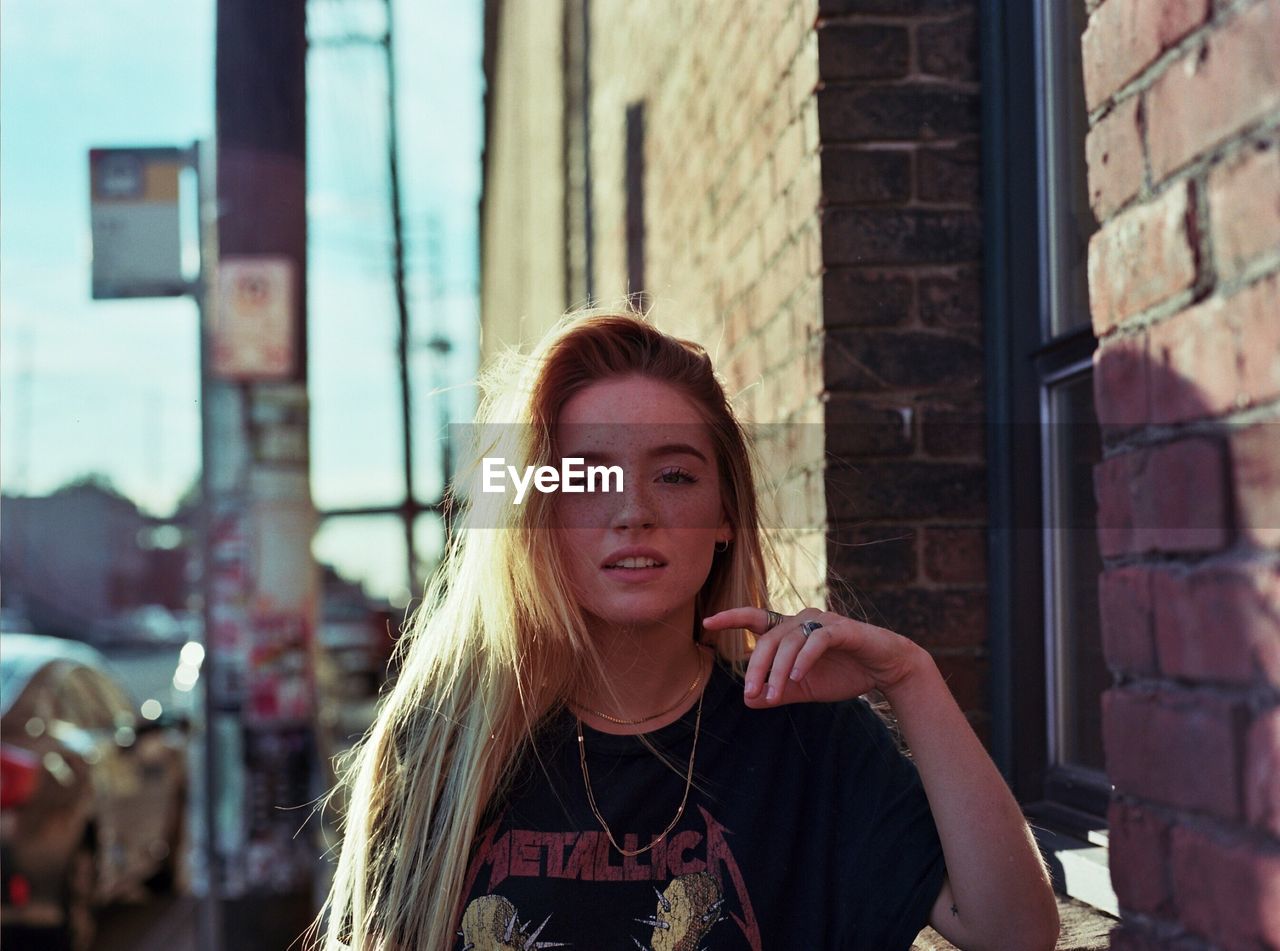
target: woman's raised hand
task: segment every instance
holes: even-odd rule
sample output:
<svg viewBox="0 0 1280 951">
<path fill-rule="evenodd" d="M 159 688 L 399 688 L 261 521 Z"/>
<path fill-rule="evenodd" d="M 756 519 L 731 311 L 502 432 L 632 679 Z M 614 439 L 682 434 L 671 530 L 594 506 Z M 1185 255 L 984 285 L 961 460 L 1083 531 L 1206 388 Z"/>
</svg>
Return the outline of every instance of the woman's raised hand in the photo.
<svg viewBox="0 0 1280 951">
<path fill-rule="evenodd" d="M 847 700 L 877 688 L 888 696 L 931 659 L 925 650 L 910 640 L 891 631 L 835 613 L 808 608 L 771 626 L 770 612 L 756 607 L 737 607 L 705 617 L 702 624 L 709 632 L 744 627 L 759 636 L 746 669 L 744 698 L 747 706 L 759 708 L 801 702 L 831 702 Z M 811 632 L 807 636 L 802 628 L 807 621 Z"/>
</svg>

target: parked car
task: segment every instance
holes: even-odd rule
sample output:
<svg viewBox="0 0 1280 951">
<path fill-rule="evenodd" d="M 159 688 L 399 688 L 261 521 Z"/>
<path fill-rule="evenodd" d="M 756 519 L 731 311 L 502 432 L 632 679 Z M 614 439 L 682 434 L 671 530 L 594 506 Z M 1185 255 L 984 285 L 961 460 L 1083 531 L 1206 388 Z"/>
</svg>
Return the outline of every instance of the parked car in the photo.
<svg viewBox="0 0 1280 951">
<path fill-rule="evenodd" d="M 35 934 L 38 946 L 84 951 L 92 945 L 97 908 L 146 886 L 161 890 L 172 888 L 180 862 L 187 796 L 185 721 L 161 715 L 151 720 L 143 716 L 98 650 L 76 641 L 4 632 L 0 636 L 0 929 L 7 949 Z"/>
</svg>

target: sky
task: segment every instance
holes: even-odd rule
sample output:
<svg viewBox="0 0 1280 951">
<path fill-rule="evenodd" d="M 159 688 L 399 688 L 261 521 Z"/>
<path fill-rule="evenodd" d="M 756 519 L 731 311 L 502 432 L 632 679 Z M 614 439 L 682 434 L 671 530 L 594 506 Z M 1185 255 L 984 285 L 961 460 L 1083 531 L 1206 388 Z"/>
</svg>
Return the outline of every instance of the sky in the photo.
<svg viewBox="0 0 1280 951">
<path fill-rule="evenodd" d="M 164 516 L 199 476 L 198 358 L 195 305 L 187 298 L 120 301 L 91 301 L 88 150 L 105 146 L 184 146 L 213 135 L 214 1 L 200 0 L 0 0 L 0 487 L 9 494 L 43 494 L 85 474 L 103 475 L 148 512 Z M 308 82 L 309 349 L 313 496 L 318 509 L 397 503 L 403 492 L 386 151 L 385 69 L 378 46 L 324 46 L 323 36 L 378 33 L 383 21 L 382 0 L 310 0 Z M 444 333 L 455 347 L 448 361 L 415 346 L 412 366 L 418 495 L 428 501 L 441 490 L 434 441 L 442 398 L 456 422 L 470 419 L 478 333 L 477 224 L 482 139 L 481 0 L 394 0 L 400 159 L 413 341 Z M 314 543 L 317 554 L 377 593 L 401 601 L 406 596 L 400 526 L 387 519 L 325 519 Z M 424 546 L 439 542 L 433 524 L 418 526 Z"/>
</svg>

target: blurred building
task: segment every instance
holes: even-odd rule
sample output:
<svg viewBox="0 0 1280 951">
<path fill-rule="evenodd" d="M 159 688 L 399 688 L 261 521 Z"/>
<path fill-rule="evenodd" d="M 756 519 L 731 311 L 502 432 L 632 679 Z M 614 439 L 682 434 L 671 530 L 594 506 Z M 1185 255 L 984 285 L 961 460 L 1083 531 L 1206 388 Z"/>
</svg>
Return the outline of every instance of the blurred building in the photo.
<svg viewBox="0 0 1280 951">
<path fill-rule="evenodd" d="M 132 501 L 105 484 L 88 478 L 62 488 L 46 496 L 0 497 L 0 568 L 5 606 L 26 615 L 35 630 L 92 641 L 111 620 L 143 606 L 157 606 L 170 611 L 186 610 L 190 588 L 187 571 L 188 552 L 183 543 L 182 519 L 162 520 L 143 514 Z"/>
<path fill-rule="evenodd" d="M 706 344 L 745 417 L 781 441 L 768 452 L 791 562 L 810 602 L 862 613 L 925 644 L 1037 826 L 1069 909 L 1063 947 L 1104 947 L 1111 924 L 1086 908 L 1120 915 L 1115 948 L 1280 946 L 1280 572 L 1280 72 L 1280 1 L 1032 0 L 765 0 L 755 3 L 488 0 L 486 4 L 486 135 L 482 235 L 483 351 L 530 342 L 571 305 L 641 293 L 662 327 Z"/>
</svg>

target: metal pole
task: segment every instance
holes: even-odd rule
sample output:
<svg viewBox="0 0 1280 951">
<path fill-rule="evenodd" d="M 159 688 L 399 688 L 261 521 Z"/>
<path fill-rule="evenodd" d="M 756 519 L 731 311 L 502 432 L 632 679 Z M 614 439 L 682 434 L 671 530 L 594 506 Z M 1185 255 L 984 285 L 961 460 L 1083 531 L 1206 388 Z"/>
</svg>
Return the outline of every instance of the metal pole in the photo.
<svg viewBox="0 0 1280 951">
<path fill-rule="evenodd" d="M 215 839 L 216 817 L 215 784 L 217 756 L 215 747 L 213 673 L 215 653 L 211 644 L 212 624 L 212 570 L 213 560 L 210 461 L 212 454 L 211 410 L 208 397 L 209 362 L 207 306 L 206 297 L 211 256 L 208 248 L 211 222 L 206 215 L 206 177 L 202 172 L 201 143 L 197 140 L 191 147 L 190 162 L 195 174 L 196 188 L 199 265 L 192 291 L 197 310 L 198 334 L 199 392 L 201 427 L 200 501 L 198 512 L 201 552 L 201 589 L 202 641 L 205 648 L 201 674 L 204 696 L 205 771 L 204 784 L 204 820 L 206 828 L 205 850 L 207 893 L 201 907 L 199 935 L 201 951 L 216 951 L 220 948 L 219 883 L 218 855 Z"/>
<path fill-rule="evenodd" d="M 384 0 L 386 15 L 386 30 L 383 40 L 386 66 L 388 117 L 388 164 L 393 237 L 393 274 L 398 320 L 397 355 L 400 387 L 405 495 L 402 513 L 407 559 L 408 582 L 411 595 L 416 595 L 419 584 L 419 568 L 414 537 L 414 523 L 417 512 L 417 496 L 414 488 L 412 406 L 408 358 L 410 343 L 410 320 L 405 282 L 403 227 L 398 161 L 397 110 L 393 38 L 393 0 Z"/>
</svg>

